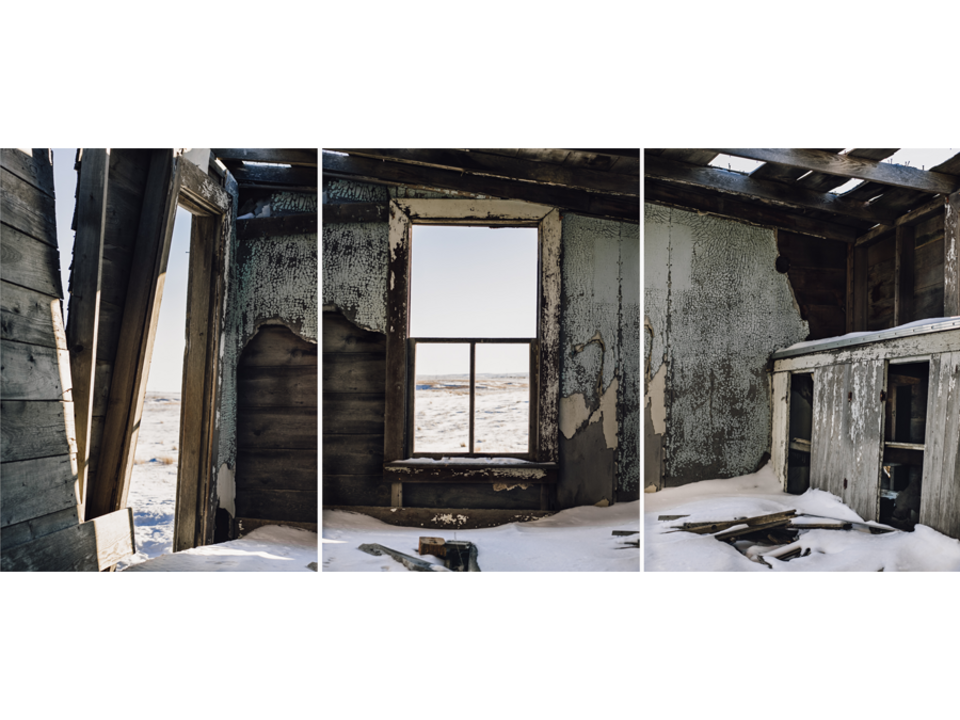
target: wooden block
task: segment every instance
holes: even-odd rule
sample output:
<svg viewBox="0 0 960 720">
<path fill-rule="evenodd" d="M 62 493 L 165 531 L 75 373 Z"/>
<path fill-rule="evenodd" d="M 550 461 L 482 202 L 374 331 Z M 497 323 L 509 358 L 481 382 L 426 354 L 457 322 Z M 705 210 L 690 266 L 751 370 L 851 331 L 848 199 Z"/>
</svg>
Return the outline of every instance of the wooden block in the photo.
<svg viewBox="0 0 960 720">
<path fill-rule="evenodd" d="M 439 537 L 430 537 L 424 536 L 419 538 L 418 551 L 419 556 L 427 554 L 442 558 L 446 556 L 446 548 L 444 539 Z"/>
</svg>

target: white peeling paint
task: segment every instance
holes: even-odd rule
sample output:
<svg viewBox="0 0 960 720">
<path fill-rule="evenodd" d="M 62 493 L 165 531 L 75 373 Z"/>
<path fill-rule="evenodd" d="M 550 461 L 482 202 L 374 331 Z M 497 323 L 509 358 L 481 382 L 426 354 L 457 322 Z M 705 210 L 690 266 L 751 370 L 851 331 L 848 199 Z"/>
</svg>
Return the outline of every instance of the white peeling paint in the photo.
<svg viewBox="0 0 960 720">
<path fill-rule="evenodd" d="M 234 470 L 224 463 L 219 468 L 217 472 L 217 493 L 220 507 L 228 511 L 232 517 L 236 517 L 235 501 L 236 487 Z"/>
<path fill-rule="evenodd" d="M 590 418 L 590 423 L 601 421 L 605 440 L 608 449 L 616 449 L 618 442 L 617 399 L 617 393 L 619 385 L 619 378 L 614 378 L 610 385 L 602 395 L 600 405 Z"/>
<path fill-rule="evenodd" d="M 518 488 L 525 490 L 531 486 L 525 483 L 510 484 L 504 483 L 493 483 L 493 490 L 496 492 L 505 491 L 509 491 Z"/>
<path fill-rule="evenodd" d="M 646 389 L 645 398 L 645 407 L 649 407 L 651 411 L 651 419 L 653 424 L 654 432 L 659 435 L 663 435 L 666 429 L 665 385 L 666 373 L 667 365 L 661 365 L 660 368 L 651 380 Z"/>
<path fill-rule="evenodd" d="M 590 416 L 590 411 L 586 404 L 584 394 L 575 392 L 572 396 L 561 398 L 559 410 L 559 424 L 561 432 L 568 440 L 572 439 L 577 430 L 586 423 Z"/>
</svg>

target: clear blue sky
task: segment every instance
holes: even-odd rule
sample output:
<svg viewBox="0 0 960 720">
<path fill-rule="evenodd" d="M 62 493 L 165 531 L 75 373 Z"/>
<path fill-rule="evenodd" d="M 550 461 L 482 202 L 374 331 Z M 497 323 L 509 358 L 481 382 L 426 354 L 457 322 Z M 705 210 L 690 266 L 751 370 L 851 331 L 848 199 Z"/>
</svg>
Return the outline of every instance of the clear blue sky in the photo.
<svg viewBox="0 0 960 720">
<path fill-rule="evenodd" d="M 190 214 L 178 207 L 161 306 L 161 311 L 151 367 L 148 376 L 148 391 L 180 392 L 185 335 L 185 314 L 190 228 Z M 68 282 L 75 234 L 71 228 L 75 202 L 77 174 L 74 168 L 76 149 L 54 149 L 54 171 L 58 241 L 60 250 L 61 272 L 65 297 L 64 308 L 66 314 L 69 301 Z"/>
</svg>

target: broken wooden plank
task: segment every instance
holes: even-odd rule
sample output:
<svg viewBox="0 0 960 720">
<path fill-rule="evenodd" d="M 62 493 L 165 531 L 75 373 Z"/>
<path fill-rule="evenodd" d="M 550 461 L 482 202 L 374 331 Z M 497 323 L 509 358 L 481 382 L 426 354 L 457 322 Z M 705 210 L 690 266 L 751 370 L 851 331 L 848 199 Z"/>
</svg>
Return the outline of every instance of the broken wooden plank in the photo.
<svg viewBox="0 0 960 720">
<path fill-rule="evenodd" d="M 789 518 L 757 525 L 747 525 L 744 527 L 735 527 L 713 535 L 718 540 L 724 541 L 734 539 L 742 535 L 784 527 L 790 523 L 790 519 Z"/>
<path fill-rule="evenodd" d="M 686 514 L 676 515 L 672 515 L 666 514 L 668 515 L 659 515 L 657 520 L 663 522 L 667 521 L 671 521 L 679 519 L 690 516 Z"/>
<path fill-rule="evenodd" d="M 409 555 L 399 552 L 376 543 L 374 544 L 363 544 L 358 547 L 361 551 L 371 555 L 380 556 L 385 554 L 404 565 L 408 570 L 425 572 L 449 571 L 445 567 L 431 563 Z"/>
<path fill-rule="evenodd" d="M 612 532 L 612 536 L 622 537 L 623 536 L 629 536 L 639 534 L 639 531 L 634 531 L 614 530 Z"/>
<path fill-rule="evenodd" d="M 132 510 L 127 508 L 63 530 L 47 535 L 4 552 L 0 564 L 3 571 L 100 571 L 112 566 L 135 552 L 133 517 Z"/>
<path fill-rule="evenodd" d="M 794 509 L 760 516 L 742 518 L 725 521 L 714 521 L 687 523 L 677 527 L 677 529 L 700 534 L 711 533 L 728 529 L 734 526 L 742 524 L 759 528 L 771 522 L 777 521 L 795 516 L 797 511 Z"/>
</svg>

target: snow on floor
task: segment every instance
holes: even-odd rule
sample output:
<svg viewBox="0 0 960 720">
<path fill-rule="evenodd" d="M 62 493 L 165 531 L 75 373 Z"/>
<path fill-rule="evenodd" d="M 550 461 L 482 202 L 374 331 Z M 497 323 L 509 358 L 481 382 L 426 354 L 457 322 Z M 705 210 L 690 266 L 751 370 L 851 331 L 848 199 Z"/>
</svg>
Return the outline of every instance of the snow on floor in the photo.
<svg viewBox="0 0 960 720">
<path fill-rule="evenodd" d="M 504 453 L 526 452 L 528 447 L 529 384 L 526 376 L 492 375 L 477 375 L 475 398 L 475 439 L 477 452 Z M 415 452 L 467 452 L 469 408 L 469 379 L 451 376 L 437 377 L 417 377 L 415 393 Z"/>
<path fill-rule="evenodd" d="M 181 405 L 179 392 L 164 393 L 151 391 L 146 394 L 127 505 L 133 510 L 137 553 L 118 564 L 118 570 L 172 551 L 178 463 L 179 426 Z"/>
<path fill-rule="evenodd" d="M 715 521 L 762 515 L 788 510 L 850 521 L 864 522 L 859 516 L 832 494 L 812 489 L 799 496 L 785 494 L 769 464 L 756 473 L 729 479 L 699 482 L 644 495 L 644 571 L 836 571 L 908 571 L 939 570 L 960 571 L 960 542 L 920 524 L 912 533 L 899 531 L 883 534 L 871 534 L 867 532 L 818 529 L 802 531 L 797 543 L 810 555 L 785 561 L 767 557 L 770 568 L 749 559 L 734 547 L 711 536 L 671 530 L 673 526 L 686 522 Z M 674 521 L 658 521 L 661 515 L 690 515 Z M 755 547 L 754 552 L 763 552 L 765 548 Z"/>
<path fill-rule="evenodd" d="M 392 526 L 369 516 L 342 511 L 324 511 L 322 531 L 323 571 L 407 572 L 406 568 L 388 556 L 372 556 L 357 549 L 361 544 L 378 543 L 394 550 L 417 557 L 418 537 L 430 536 L 474 542 L 478 549 L 478 563 L 482 572 L 495 571 L 639 571 L 639 549 L 624 545 L 625 541 L 635 541 L 639 536 L 618 537 L 611 534 L 613 530 L 639 530 L 639 501 L 606 507 L 580 507 L 562 511 L 552 516 L 525 523 L 514 523 L 492 528 L 456 531 Z M 442 564 L 443 560 L 423 557 Z"/>
<path fill-rule="evenodd" d="M 317 548 L 318 537 L 316 533 L 296 528 L 281 526 L 264 526 L 253 531 L 238 540 L 195 548 L 172 554 L 167 554 L 141 562 L 126 568 L 126 572 L 242 572 L 262 571 L 283 572 L 316 572 L 318 555 Z"/>
</svg>

